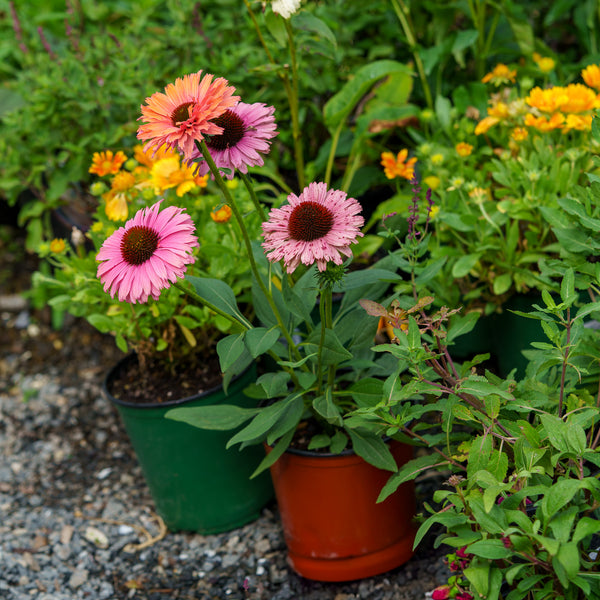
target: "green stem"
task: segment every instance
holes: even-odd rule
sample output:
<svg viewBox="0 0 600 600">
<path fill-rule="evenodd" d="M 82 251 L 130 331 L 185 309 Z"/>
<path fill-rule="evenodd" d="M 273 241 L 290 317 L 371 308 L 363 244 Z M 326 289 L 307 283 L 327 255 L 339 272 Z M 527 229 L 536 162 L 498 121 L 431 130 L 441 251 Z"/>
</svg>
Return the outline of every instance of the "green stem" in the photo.
<svg viewBox="0 0 600 600">
<path fill-rule="evenodd" d="M 335 155 L 337 148 L 342 129 L 344 124 L 344 120 L 338 126 L 335 131 L 331 139 L 331 145 L 326 167 L 325 177 L 324 181 L 329 188 L 330 183 L 334 160 L 335 160 Z"/>
<path fill-rule="evenodd" d="M 267 217 L 263 207 L 262 206 L 259 201 L 249 178 L 247 175 L 239 171 L 237 172 L 241 178 L 249 193 L 253 203 L 257 211 L 262 222 L 267 221 Z"/>
<path fill-rule="evenodd" d="M 420 56 L 417 50 L 417 43 L 409 17 L 409 11 L 403 0 L 391 0 L 395 12 L 400 22 L 414 58 L 417 69 L 422 86 L 428 108 L 433 109 L 433 102 L 430 88 L 425 73 L 423 64 Z"/>
<path fill-rule="evenodd" d="M 281 331 L 296 359 L 301 360 L 301 354 L 284 324 L 278 309 L 271 294 L 265 285 L 259 272 L 253 253 L 251 242 L 242 216 L 234 199 L 222 178 L 218 168 L 211 156 L 205 141 L 195 141 L 201 153 L 203 160 L 205 160 L 217 184 L 239 225 L 244 241 L 252 272 L 274 315 Z"/>
<path fill-rule="evenodd" d="M 210 310 L 232 322 L 232 323 L 241 325 L 246 330 L 252 329 L 252 325 L 242 317 L 236 317 L 225 312 L 199 295 L 193 288 L 184 286 L 180 281 L 176 281 L 173 285 L 184 293 L 192 298 L 196 302 L 206 307 Z"/>
</svg>

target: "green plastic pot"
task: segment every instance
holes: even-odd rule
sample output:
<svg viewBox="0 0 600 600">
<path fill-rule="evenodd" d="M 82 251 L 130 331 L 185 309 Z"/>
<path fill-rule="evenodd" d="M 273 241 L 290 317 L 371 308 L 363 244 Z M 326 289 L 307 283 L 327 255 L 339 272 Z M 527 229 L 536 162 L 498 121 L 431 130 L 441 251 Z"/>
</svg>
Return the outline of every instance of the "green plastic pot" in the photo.
<svg viewBox="0 0 600 600">
<path fill-rule="evenodd" d="M 243 394 L 243 389 L 257 378 L 255 364 L 229 384 L 227 395 L 220 385 L 202 394 L 168 402 L 139 404 L 123 402 L 110 394 L 111 383 L 119 369 L 126 369 L 130 356 L 118 363 L 108 374 L 104 383 L 104 393 L 117 408 L 140 464 L 158 513 L 170 531 L 186 530 L 207 534 L 229 531 L 257 519 L 262 509 L 274 496 L 268 471 L 253 479 L 249 478 L 264 456 L 264 449 L 259 444 L 240 451 L 236 448 L 226 449 L 226 443 L 233 433 L 198 429 L 185 423 L 164 418 L 165 412 L 176 407 L 194 407 L 224 403 L 250 407 L 256 402 Z"/>
</svg>

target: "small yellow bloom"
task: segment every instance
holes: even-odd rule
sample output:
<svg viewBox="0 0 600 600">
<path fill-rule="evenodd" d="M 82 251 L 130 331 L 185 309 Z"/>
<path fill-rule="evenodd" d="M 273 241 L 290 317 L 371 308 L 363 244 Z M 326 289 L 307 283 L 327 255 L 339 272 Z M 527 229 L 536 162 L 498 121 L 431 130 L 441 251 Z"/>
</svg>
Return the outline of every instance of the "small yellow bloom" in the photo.
<svg viewBox="0 0 600 600">
<path fill-rule="evenodd" d="M 464 178 L 459 176 L 455 177 L 450 180 L 450 187 L 447 188 L 447 191 L 452 191 L 456 190 L 461 189 L 465 182 Z"/>
<path fill-rule="evenodd" d="M 440 210 L 440 206 L 438 205 L 434 205 L 429 209 L 428 216 L 430 219 L 434 219 L 439 212 Z"/>
<path fill-rule="evenodd" d="M 239 182 L 238 180 L 234 178 L 235 179 L 227 180 L 225 181 L 225 185 L 231 190 L 235 190 L 239 186 Z M 204 177 L 208 178 L 208 174 Z"/>
<path fill-rule="evenodd" d="M 483 202 L 489 198 L 489 190 L 485 188 L 479 187 L 475 187 L 469 192 L 469 196 L 474 202 L 479 204 Z"/>
<path fill-rule="evenodd" d="M 493 70 L 482 78 L 482 82 L 486 83 L 490 82 L 497 86 L 510 83 L 514 83 L 517 74 L 516 70 L 512 70 L 505 64 L 500 63 L 495 66 Z"/>
<path fill-rule="evenodd" d="M 223 205 L 219 207 L 215 206 L 211 213 L 211 217 L 215 223 L 227 223 L 230 219 L 232 215 L 232 209 L 227 205 Z"/>
<path fill-rule="evenodd" d="M 158 160 L 151 166 L 151 176 L 155 191 L 158 195 L 168 189 L 175 187 L 177 196 L 180 197 L 197 186 L 194 166 L 190 167 L 181 164 L 178 156 L 169 156 Z"/>
<path fill-rule="evenodd" d="M 102 231 L 104 226 L 102 222 L 100 221 L 96 221 L 92 224 L 91 229 L 91 231 L 95 233 L 98 233 Z"/>
<path fill-rule="evenodd" d="M 402 177 L 409 180 L 413 178 L 414 174 L 414 165 L 417 161 L 417 157 L 413 157 L 407 160 L 408 154 L 408 149 L 401 149 L 396 158 L 392 152 L 383 152 L 381 155 L 381 164 L 384 168 L 385 175 L 389 179 L 393 179 L 396 177 Z"/>
<path fill-rule="evenodd" d="M 207 174 L 203 176 L 195 176 L 195 181 L 197 186 L 201 188 L 206 188 L 208 184 L 209 175 Z M 226 179 L 225 183 L 226 185 L 232 181 Z"/>
<path fill-rule="evenodd" d="M 600 91 L 600 65 L 590 65 L 581 71 L 581 75 L 585 83 L 590 87 Z"/>
<path fill-rule="evenodd" d="M 114 194 L 110 192 L 104 196 L 106 202 L 105 207 L 105 212 L 110 221 L 125 221 L 128 216 L 128 205 L 124 194 Z"/>
<path fill-rule="evenodd" d="M 433 190 L 434 192 L 439 187 L 441 182 L 439 177 L 432 175 L 433 176 L 428 176 L 424 178 L 423 179 L 423 183 L 429 188 Z"/>
<path fill-rule="evenodd" d="M 164 145 L 154 151 L 151 147 L 146 152 L 141 144 L 134 147 L 134 159 L 140 164 L 150 169 L 157 160 L 168 157 L 177 156 L 176 151 L 167 145 Z"/>
<path fill-rule="evenodd" d="M 512 130 L 511 135 L 511 137 L 514 141 L 519 142 L 523 141 L 527 138 L 529 134 L 527 129 L 523 127 L 516 127 Z"/>
<path fill-rule="evenodd" d="M 487 116 L 480 121 L 475 128 L 474 133 L 476 135 L 486 134 L 488 130 L 495 125 L 501 121 L 496 117 L 491 116 Z"/>
<path fill-rule="evenodd" d="M 438 153 L 431 155 L 431 161 L 434 166 L 439 166 L 443 164 L 445 159 L 443 154 L 439 153 Z"/>
<path fill-rule="evenodd" d="M 555 62 L 553 58 L 549 57 L 544 57 L 537 53 L 533 53 L 533 59 L 536 63 L 539 69 L 544 73 L 548 73 L 555 69 Z"/>
<path fill-rule="evenodd" d="M 455 149 L 457 153 L 460 157 L 467 157 L 471 154 L 473 150 L 473 146 L 472 145 L 465 142 L 461 142 L 457 144 L 456 143 Z"/>
<path fill-rule="evenodd" d="M 125 171 L 121 171 L 115 175 L 112 181 L 111 186 L 111 190 L 114 192 L 124 192 L 129 190 L 135 186 L 136 181 L 134 176 L 129 172 Z"/>
<path fill-rule="evenodd" d="M 100 152 L 94 152 L 92 159 L 92 164 L 87 172 L 103 176 L 110 174 L 116 174 L 120 169 L 122 165 L 127 159 L 126 155 L 121 151 L 119 151 L 115 154 L 110 150 Z"/>
<path fill-rule="evenodd" d="M 592 122 L 593 116 L 590 114 L 586 115 L 568 114 L 566 117 L 566 119 L 563 130 L 565 132 L 573 130 L 582 131 L 591 131 Z"/>
<path fill-rule="evenodd" d="M 63 252 L 66 248 L 66 244 L 64 239 L 60 239 L 56 238 L 50 242 L 49 248 L 52 253 L 58 254 Z"/>
</svg>

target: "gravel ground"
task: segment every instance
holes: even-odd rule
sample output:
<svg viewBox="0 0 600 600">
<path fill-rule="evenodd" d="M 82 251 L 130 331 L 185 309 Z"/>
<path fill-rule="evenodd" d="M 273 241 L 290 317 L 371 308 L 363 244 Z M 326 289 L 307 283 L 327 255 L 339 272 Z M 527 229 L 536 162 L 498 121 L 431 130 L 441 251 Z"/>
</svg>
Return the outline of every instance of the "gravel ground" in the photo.
<svg viewBox="0 0 600 600">
<path fill-rule="evenodd" d="M 326 584 L 305 580 L 288 569 L 285 560 L 285 548 L 275 503 L 266 507 L 258 521 L 224 534 L 208 535 L 169 532 L 162 539 L 154 540 L 160 532 L 152 501 L 138 465 L 115 409 L 103 398 L 100 389 L 103 376 L 119 356 L 111 339 L 101 336 L 79 321 L 70 321 L 60 332 L 52 331 L 37 314 L 32 317 L 18 297 L 0 297 L 0 597 L 4 600 L 144 599 L 334 599 L 420 600 L 448 577 L 441 549 L 433 550 L 429 539 L 407 564 L 384 575 L 344 584 Z"/>
</svg>

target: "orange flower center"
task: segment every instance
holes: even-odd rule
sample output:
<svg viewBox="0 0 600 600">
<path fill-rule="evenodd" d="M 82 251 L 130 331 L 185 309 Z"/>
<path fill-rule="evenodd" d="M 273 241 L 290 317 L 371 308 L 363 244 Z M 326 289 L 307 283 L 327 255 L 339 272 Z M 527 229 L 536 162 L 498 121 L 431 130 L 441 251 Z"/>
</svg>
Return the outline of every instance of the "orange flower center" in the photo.
<svg viewBox="0 0 600 600">
<path fill-rule="evenodd" d="M 310 201 L 306 201 L 296 206 L 291 213 L 288 225 L 288 232 L 291 238 L 298 241 L 304 241 L 309 242 L 323 237 L 332 229 L 334 221 L 333 214 L 328 208 L 316 202 Z"/>
<path fill-rule="evenodd" d="M 157 232 L 150 228 L 145 226 L 134 226 L 127 231 L 124 235 L 121 242 L 121 251 L 123 259 L 128 263 L 132 265 L 139 265 L 151 258 L 158 246 L 159 237 Z"/>
<path fill-rule="evenodd" d="M 178 106 L 171 114 L 171 119 L 174 126 L 176 126 L 180 123 L 189 120 L 189 114 L 188 107 L 193 105 L 193 102 L 188 102 Z"/>
<path fill-rule="evenodd" d="M 211 122 L 218 126 L 224 128 L 221 134 L 211 136 L 207 141 L 207 147 L 217 150 L 224 150 L 229 147 L 233 147 L 244 137 L 245 131 L 244 123 L 240 117 L 231 110 L 226 110 L 225 113 L 214 119 Z"/>
</svg>

